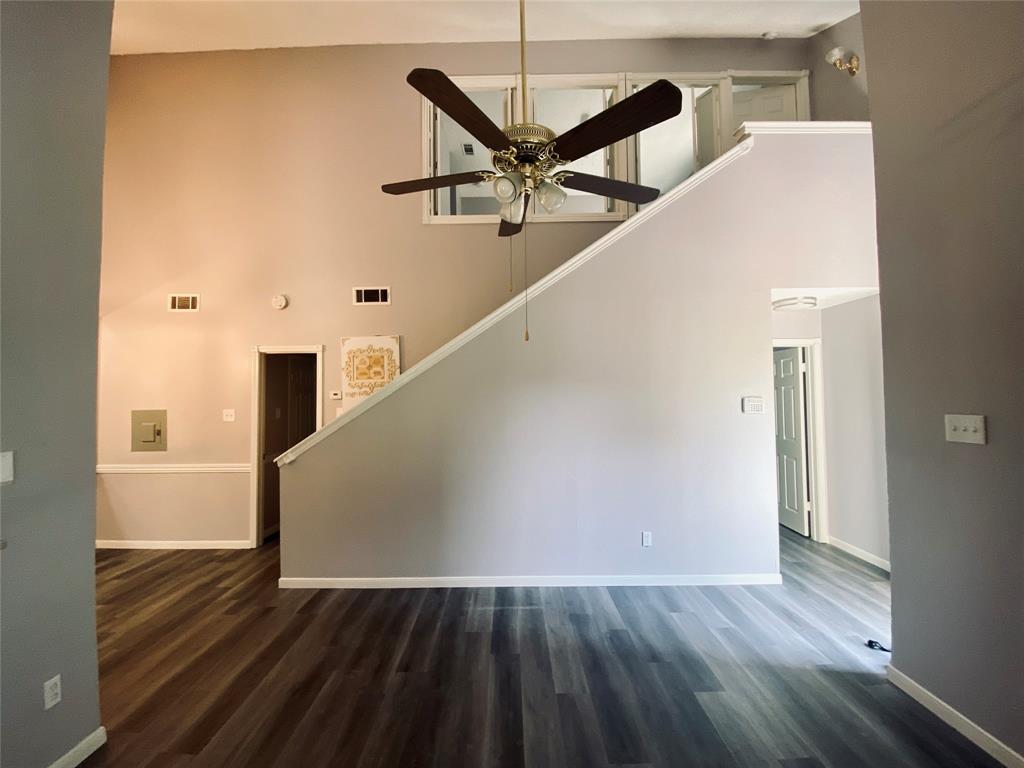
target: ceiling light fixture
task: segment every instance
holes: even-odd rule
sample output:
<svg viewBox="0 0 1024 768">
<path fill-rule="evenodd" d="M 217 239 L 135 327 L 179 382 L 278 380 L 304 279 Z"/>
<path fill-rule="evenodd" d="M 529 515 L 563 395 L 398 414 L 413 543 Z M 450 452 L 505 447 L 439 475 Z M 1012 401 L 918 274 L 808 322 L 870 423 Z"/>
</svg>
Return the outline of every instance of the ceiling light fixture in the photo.
<svg viewBox="0 0 1024 768">
<path fill-rule="evenodd" d="M 772 309 L 777 311 L 800 310 L 813 309 L 817 308 L 818 302 L 816 296 L 792 296 L 771 301 Z"/>
<path fill-rule="evenodd" d="M 535 193 L 549 213 L 565 203 L 566 188 L 641 205 L 653 201 L 661 194 L 658 189 L 606 177 L 560 168 L 678 115 L 682 105 L 682 94 L 678 87 L 662 78 L 592 117 L 585 116 L 581 123 L 559 135 L 548 127 L 532 121 L 526 62 L 525 0 L 519 0 L 520 52 L 520 86 L 518 90 L 522 100 L 521 121 L 500 128 L 440 70 L 415 68 L 406 81 L 491 152 L 493 170 L 469 171 L 382 185 L 384 193 L 399 195 L 486 181 L 494 183 L 494 192 L 502 207 L 498 236 L 510 238 L 523 230 L 527 199 Z"/>
<path fill-rule="evenodd" d="M 828 51 L 825 55 L 825 61 L 830 64 L 840 71 L 845 71 L 852 77 L 858 73 L 860 68 L 860 63 L 859 56 L 854 53 L 850 53 L 848 57 L 846 49 L 840 45 Z"/>
</svg>

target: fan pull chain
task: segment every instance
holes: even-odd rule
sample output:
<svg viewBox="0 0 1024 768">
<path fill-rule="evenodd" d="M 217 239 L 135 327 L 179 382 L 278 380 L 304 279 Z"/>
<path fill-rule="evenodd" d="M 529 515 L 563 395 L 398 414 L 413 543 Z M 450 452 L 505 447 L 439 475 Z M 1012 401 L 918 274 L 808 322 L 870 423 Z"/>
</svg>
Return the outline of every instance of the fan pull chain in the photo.
<svg viewBox="0 0 1024 768">
<path fill-rule="evenodd" d="M 508 238 L 509 246 L 509 292 L 511 295 L 514 291 L 514 264 L 513 241 L 514 238 L 510 237 Z"/>
<path fill-rule="evenodd" d="M 522 231 L 524 247 L 523 252 L 523 268 L 524 290 L 524 319 L 525 323 L 524 332 L 524 341 L 528 342 L 530 338 L 529 333 L 529 312 L 528 308 L 529 292 L 527 257 L 528 251 L 527 246 L 526 227 L 524 226 Z"/>
</svg>

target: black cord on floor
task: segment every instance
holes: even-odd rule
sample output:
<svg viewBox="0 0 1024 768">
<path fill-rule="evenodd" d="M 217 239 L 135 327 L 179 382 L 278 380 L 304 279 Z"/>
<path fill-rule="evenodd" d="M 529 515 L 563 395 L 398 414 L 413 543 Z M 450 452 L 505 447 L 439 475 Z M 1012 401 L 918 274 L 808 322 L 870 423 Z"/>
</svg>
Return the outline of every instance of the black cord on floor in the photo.
<svg viewBox="0 0 1024 768">
<path fill-rule="evenodd" d="M 870 639 L 866 641 L 865 645 L 869 648 L 889 653 L 891 653 L 890 649 L 885 647 L 880 643 L 874 639 Z"/>
</svg>

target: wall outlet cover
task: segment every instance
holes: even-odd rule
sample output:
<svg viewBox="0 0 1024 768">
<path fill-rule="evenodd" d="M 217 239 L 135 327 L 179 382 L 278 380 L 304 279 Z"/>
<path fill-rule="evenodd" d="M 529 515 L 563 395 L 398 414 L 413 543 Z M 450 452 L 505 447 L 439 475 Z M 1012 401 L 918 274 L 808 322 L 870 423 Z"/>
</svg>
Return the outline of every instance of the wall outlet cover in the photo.
<svg viewBox="0 0 1024 768">
<path fill-rule="evenodd" d="M 61 701 L 62 697 L 61 682 L 61 675 L 59 674 L 43 683 L 44 710 L 48 710 L 52 708 Z"/>
<path fill-rule="evenodd" d="M 8 484 L 14 481 L 14 451 L 7 451 L 0 453 L 0 484 Z"/>
<path fill-rule="evenodd" d="M 236 419 L 235 409 L 223 409 L 222 413 L 222 417 L 224 422 L 234 422 Z"/>
</svg>

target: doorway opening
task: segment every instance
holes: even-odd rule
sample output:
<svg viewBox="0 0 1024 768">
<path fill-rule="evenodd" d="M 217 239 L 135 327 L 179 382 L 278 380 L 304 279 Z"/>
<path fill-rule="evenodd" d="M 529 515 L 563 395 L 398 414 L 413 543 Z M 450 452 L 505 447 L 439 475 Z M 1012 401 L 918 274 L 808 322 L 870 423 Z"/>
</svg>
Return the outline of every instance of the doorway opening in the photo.
<svg viewBox="0 0 1024 768">
<path fill-rule="evenodd" d="M 817 542 L 829 544 L 884 571 L 889 571 L 889 521 L 885 445 L 885 419 L 880 304 L 876 287 L 771 289 L 772 307 L 778 518 L 780 525 Z"/>
<path fill-rule="evenodd" d="M 252 546 L 259 546 L 278 535 L 280 528 L 280 477 L 276 458 L 319 429 L 323 425 L 322 393 L 323 346 L 281 347 L 259 346 L 254 351 L 253 422 L 252 446 L 253 450 L 250 525 Z"/>
</svg>

